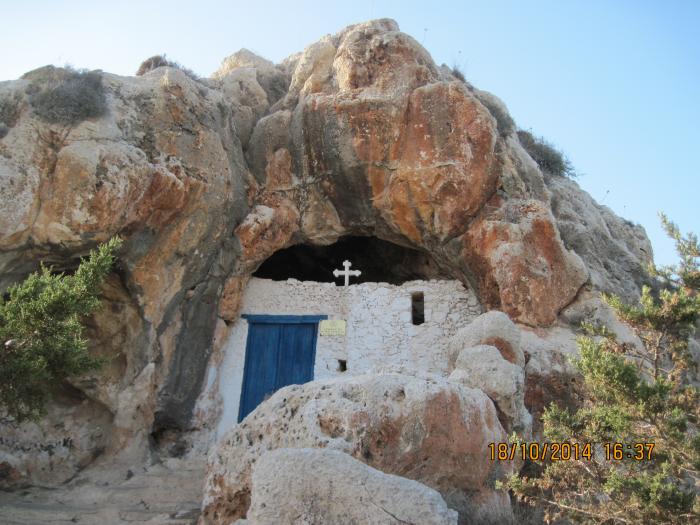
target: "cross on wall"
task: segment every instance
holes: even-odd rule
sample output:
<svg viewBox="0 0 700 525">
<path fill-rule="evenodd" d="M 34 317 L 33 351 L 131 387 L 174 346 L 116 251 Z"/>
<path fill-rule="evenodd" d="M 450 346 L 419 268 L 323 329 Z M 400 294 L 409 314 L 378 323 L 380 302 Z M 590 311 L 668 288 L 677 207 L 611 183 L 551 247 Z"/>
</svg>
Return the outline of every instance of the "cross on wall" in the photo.
<svg viewBox="0 0 700 525">
<path fill-rule="evenodd" d="M 350 270 L 352 263 L 346 259 L 343 263 L 344 270 L 339 270 L 337 269 L 333 271 L 333 274 L 336 278 L 342 276 L 344 277 L 344 286 L 348 287 L 349 283 L 349 279 L 351 275 L 356 277 L 361 275 L 361 270 Z"/>
</svg>

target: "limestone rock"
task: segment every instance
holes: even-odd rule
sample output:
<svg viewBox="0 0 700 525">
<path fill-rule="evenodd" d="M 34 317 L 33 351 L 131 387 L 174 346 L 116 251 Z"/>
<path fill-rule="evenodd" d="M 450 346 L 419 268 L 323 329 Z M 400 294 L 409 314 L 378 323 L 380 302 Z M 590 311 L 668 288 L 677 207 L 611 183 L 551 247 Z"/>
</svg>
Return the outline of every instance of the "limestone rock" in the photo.
<svg viewBox="0 0 700 525">
<path fill-rule="evenodd" d="M 601 298 L 600 293 L 589 286 L 581 291 L 577 300 L 561 312 L 561 320 L 571 327 L 579 328 L 582 322 L 587 322 L 607 327 L 616 337 L 620 342 L 634 345 L 641 349 L 643 344 L 634 333 L 630 326 L 621 321 L 617 316 L 612 308 L 605 303 Z"/>
<path fill-rule="evenodd" d="M 382 473 L 339 451 L 307 448 L 303 449 L 278 449 L 262 455 L 253 468 L 251 505 L 246 522 L 250 525 L 284 524 L 301 522 L 310 524 L 355 523 L 382 525 L 413 523 L 441 525 L 457 524 L 457 512 L 449 509 L 438 492 L 412 480 Z"/>
<path fill-rule="evenodd" d="M 634 301 L 639 297 L 642 284 L 649 284 L 645 269 L 653 259 L 652 247 L 642 227 L 618 217 L 607 207 L 596 203 L 592 197 L 581 189 L 575 181 L 559 177 L 547 178 L 547 185 L 552 193 L 552 211 L 562 238 L 566 246 L 581 256 L 589 270 L 592 284 L 599 290 L 620 295 L 627 301 Z"/>
<path fill-rule="evenodd" d="M 117 233 L 126 239 L 112 283 L 118 290 L 107 299 L 105 312 L 94 319 L 92 347 L 113 355 L 115 361 L 100 374 L 75 379 L 74 405 L 87 398 L 94 408 L 73 415 L 105 422 L 110 443 L 94 440 L 90 446 L 106 455 L 137 448 L 146 456 L 146 436 L 162 440 L 191 430 L 194 404 L 200 394 L 219 319 L 235 320 L 242 287 L 256 268 L 276 251 L 298 243 L 329 244 L 346 235 L 371 236 L 430 254 L 445 275 L 458 279 L 478 293 L 481 308 L 501 310 L 514 321 L 538 329 L 554 325 L 583 290 L 584 283 L 630 297 L 638 293 L 642 265 L 652 253 L 643 232 L 599 206 L 569 180 L 545 178 L 512 134 L 502 133 L 491 111 L 507 112 L 503 104 L 438 67 L 423 47 L 388 19 L 353 25 L 276 65 L 243 49 L 226 59 L 212 80 L 196 81 L 177 68 L 163 67 L 137 78 L 102 73 L 108 112 L 68 128 L 42 121 L 31 107 L 27 91 L 33 82 L 45 82 L 56 68 L 41 68 L 18 80 L 0 83 L 0 102 L 13 101 L 0 146 L 0 290 L 25 277 L 42 260 L 61 270 L 72 270 L 89 250 Z M 37 434 L 35 429 L 19 429 L 19 448 L 36 439 L 48 445 L 67 436 L 48 427 Z M 494 344 L 509 361 L 522 365 L 523 357 L 498 340 L 464 341 L 453 357 L 468 345 Z M 66 468 L 57 469 L 56 482 L 86 463 L 89 454 L 66 455 Z M 8 455 L 8 480 L 23 469 L 19 456 L 0 443 L 0 452 Z M 533 407 L 547 395 L 530 392 Z M 49 421 L 65 411 L 58 403 Z M 78 435 L 87 421 L 75 422 Z"/>
<path fill-rule="evenodd" d="M 551 215 L 541 173 L 518 145 L 499 136 L 494 119 L 470 86 L 458 81 L 443 80 L 431 58 L 416 41 L 399 32 L 394 21 L 381 20 L 353 26 L 308 48 L 295 62 L 292 88 L 281 109 L 260 120 L 254 129 L 247 157 L 261 188 L 265 187 L 267 166 L 275 162 L 277 149 L 286 148 L 291 156 L 292 186 L 300 189 L 290 197 L 300 212 L 304 238 L 325 241 L 343 234 L 373 234 L 433 252 L 450 242 L 444 261 L 456 275 L 478 286 L 483 302 L 493 308 L 500 308 L 519 321 L 532 325 L 551 324 L 562 307 L 569 303 L 588 276 L 580 258 L 564 248 Z M 327 202 L 321 216 L 332 220 L 332 232 L 314 230 L 324 222 L 305 218 L 306 213 L 318 213 L 317 202 Z M 504 143 L 505 155 L 496 155 L 498 143 Z M 329 56 L 336 49 L 332 69 L 328 68 Z M 265 190 L 261 189 L 260 199 L 267 199 Z"/>
<path fill-rule="evenodd" d="M 557 313 L 571 302 L 588 278 L 588 271 L 578 255 L 564 248 L 551 213 L 543 203 L 534 200 L 499 202 L 497 198 L 490 212 L 473 223 L 463 238 L 465 259 L 475 268 L 481 268 L 480 285 L 482 300 L 490 307 L 500 304 L 501 308 L 512 318 L 524 324 L 535 326 L 549 325 L 555 321 Z"/>
<path fill-rule="evenodd" d="M 212 75 L 216 79 L 221 79 L 238 69 L 243 68 L 251 68 L 255 71 L 257 83 L 262 87 L 266 94 L 269 105 L 272 105 L 283 97 L 286 93 L 289 87 L 289 77 L 284 69 L 276 67 L 273 63 L 246 49 L 242 49 L 237 52 L 224 59 L 220 68 Z"/>
<path fill-rule="evenodd" d="M 333 65 L 340 91 L 368 87 L 393 90 L 410 90 L 423 84 L 428 80 L 437 78 L 437 69 L 427 51 L 411 37 L 399 31 L 399 27 L 393 20 L 381 19 L 348 27 L 338 35 L 338 52 Z M 412 80 L 410 84 L 403 84 L 403 80 Z"/>
<path fill-rule="evenodd" d="M 243 48 L 224 59 L 220 68 L 213 75 L 215 78 L 222 77 L 236 69 L 241 68 L 248 68 L 269 69 L 274 68 L 274 64 L 268 60 L 255 54 L 255 53 L 247 49 Z"/>
<path fill-rule="evenodd" d="M 70 479 L 95 460 L 110 442 L 111 414 L 98 403 L 84 397 L 76 389 L 57 392 L 53 405 L 47 416 L 36 422 L 27 422 L 19 424 L 4 417 L 0 427 L 0 489 L 5 490 L 34 485 L 54 485 Z"/>
<path fill-rule="evenodd" d="M 136 78 L 102 74 L 108 109 L 102 117 L 87 120 L 68 128 L 43 122 L 25 101 L 11 131 L 0 142 L 0 194 L 14 203 L 0 210 L 0 289 L 26 276 L 42 260 L 60 270 L 73 270 L 90 248 L 116 234 L 125 238 L 118 274 L 111 276 L 105 291 L 105 307 L 91 320 L 91 346 L 107 358 L 108 365 L 99 373 L 75 379 L 68 409 L 63 401 L 50 405 L 46 423 L 24 424 L 12 430 L 4 423 L 2 433 L 9 438 L 0 444 L 0 452 L 12 456 L 28 480 L 58 484 L 100 456 L 136 449 L 140 458 L 148 452 L 146 444 L 154 426 L 186 426 L 203 377 L 216 318 L 215 310 L 201 308 L 202 301 L 216 301 L 222 281 L 233 265 L 234 244 L 230 234 L 247 211 L 245 192 L 247 170 L 232 120 L 217 107 L 224 102 L 223 94 L 195 81 L 176 68 L 165 67 Z M 25 92 L 31 82 L 43 82 L 54 69 L 42 69 L 20 81 L 0 84 L 0 98 L 12 92 Z M 27 463 L 19 451 L 32 443 L 36 450 L 54 447 L 53 459 L 38 453 Z M 74 443 L 64 455 L 62 442 Z"/>
<path fill-rule="evenodd" d="M 292 203 L 284 202 L 275 208 L 263 205 L 256 206 L 254 210 L 236 230 L 236 234 L 240 241 L 245 259 L 252 270 L 276 251 L 289 245 L 293 234 L 299 230 L 299 217 L 298 212 Z"/>
<path fill-rule="evenodd" d="M 231 108 L 237 132 L 243 146 L 247 146 L 256 122 L 265 115 L 270 106 L 266 92 L 258 82 L 255 68 L 236 68 L 218 80 L 218 84 Z"/>
<path fill-rule="evenodd" d="M 507 521 L 511 512 L 507 494 L 492 489 L 493 480 L 507 474 L 513 466 L 489 460 L 487 443 L 503 441 L 506 437 L 493 405 L 483 392 L 440 379 L 427 380 L 393 374 L 359 376 L 311 382 L 305 385 L 285 387 L 264 402 L 241 423 L 225 434 L 210 457 L 204 495 L 202 524 L 226 524 L 245 516 L 251 501 L 251 467 L 266 451 L 281 448 L 320 448 L 344 452 L 381 471 L 415 480 L 440 492 L 449 506 L 460 513 L 460 523 L 478 523 L 478 518 Z"/>
<path fill-rule="evenodd" d="M 202 460 L 180 460 L 169 458 L 157 464 L 145 466 L 142 462 L 130 463 L 109 463 L 81 471 L 69 482 L 53 488 L 34 487 L 12 492 L 0 490 L 0 513 L 3 525 L 35 525 L 40 524 L 71 525 L 77 522 L 84 525 L 123 525 L 134 524 L 167 525 L 192 525 L 198 517 L 204 468 Z"/>
<path fill-rule="evenodd" d="M 533 426 L 533 435 L 540 436 L 542 429 L 541 417 L 545 409 L 551 402 L 555 402 L 560 406 L 574 409 L 581 404 L 580 385 L 581 379 L 569 358 L 576 353 L 576 335 L 569 329 L 562 327 L 556 327 L 544 330 L 523 330 L 521 344 L 527 360 L 525 371 L 525 393 L 524 404 L 532 416 Z"/>
<path fill-rule="evenodd" d="M 457 332 L 452 339 L 449 350 L 450 354 L 450 363 L 454 366 L 461 352 L 466 349 L 480 345 L 490 345 L 497 348 L 501 355 L 505 360 L 522 368 L 525 364 L 525 357 L 520 347 L 521 333 L 519 329 L 502 311 L 491 311 L 481 315 Z"/>
<path fill-rule="evenodd" d="M 327 83 L 328 78 L 332 74 L 331 70 L 337 50 L 333 44 L 332 39 L 327 36 L 307 48 L 299 57 L 296 63 L 287 97 L 296 97 L 310 93 L 314 93 Z"/>
<path fill-rule="evenodd" d="M 524 404 L 525 384 L 524 386 L 525 375 L 522 367 L 505 360 L 496 347 L 488 345 L 481 345 L 463 349 L 458 356 L 455 369 L 449 377 L 450 381 L 458 382 L 472 388 L 477 388 L 482 390 L 491 398 L 502 415 L 501 422 L 508 433 L 515 431 L 524 436 L 529 436 L 532 428 L 532 419 Z"/>
<path fill-rule="evenodd" d="M 219 304 L 218 316 L 227 321 L 234 321 L 238 316 L 243 292 L 248 281 L 248 277 L 235 275 L 230 277 L 226 280 Z"/>
</svg>

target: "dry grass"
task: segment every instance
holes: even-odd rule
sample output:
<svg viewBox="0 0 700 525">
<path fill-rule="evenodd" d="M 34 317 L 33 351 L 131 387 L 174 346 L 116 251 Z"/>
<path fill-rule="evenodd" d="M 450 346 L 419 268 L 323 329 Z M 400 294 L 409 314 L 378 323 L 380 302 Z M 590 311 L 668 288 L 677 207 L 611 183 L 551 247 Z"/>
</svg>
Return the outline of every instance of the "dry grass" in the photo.
<svg viewBox="0 0 700 525">
<path fill-rule="evenodd" d="M 50 123 L 72 126 L 86 119 L 100 117 L 108 111 L 101 73 L 96 71 L 79 71 L 69 67 L 63 68 L 47 67 L 28 74 L 24 77 L 33 80 L 28 89 L 29 102 L 37 116 Z"/>
<path fill-rule="evenodd" d="M 11 95 L 8 94 L 0 99 L 0 124 L 4 124 L 8 128 L 14 127 L 19 119 L 22 99 L 21 93 L 16 92 Z"/>
<path fill-rule="evenodd" d="M 148 58 L 142 62 L 136 72 L 136 76 L 141 76 L 160 67 L 172 67 L 180 70 L 193 80 L 200 81 L 200 78 L 191 70 L 183 66 L 177 62 L 168 60 L 165 54 L 161 55 L 155 55 Z"/>
<path fill-rule="evenodd" d="M 550 143 L 543 138 L 535 136 L 530 131 L 520 130 L 517 132 L 520 143 L 530 156 L 537 163 L 541 170 L 547 174 L 564 177 L 575 178 L 577 175 L 572 165 L 568 159 Z"/>
<path fill-rule="evenodd" d="M 484 97 L 480 97 L 479 100 L 488 110 L 491 115 L 495 118 L 497 124 L 497 128 L 501 136 L 505 137 L 514 132 L 516 128 L 515 123 L 510 115 L 499 105 Z"/>
</svg>

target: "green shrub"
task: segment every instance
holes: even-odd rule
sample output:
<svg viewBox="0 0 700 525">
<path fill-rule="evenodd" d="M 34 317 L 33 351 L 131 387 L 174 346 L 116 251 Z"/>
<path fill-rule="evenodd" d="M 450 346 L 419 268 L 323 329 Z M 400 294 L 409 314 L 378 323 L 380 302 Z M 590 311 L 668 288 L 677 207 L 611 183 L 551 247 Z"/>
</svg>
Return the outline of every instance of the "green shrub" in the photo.
<svg viewBox="0 0 700 525">
<path fill-rule="evenodd" d="M 121 244 L 121 240 L 115 237 L 92 252 L 88 258 L 83 260 L 73 275 L 55 274 L 42 264 L 40 271 L 32 274 L 24 281 L 11 287 L 0 301 L 0 404 L 8 414 L 18 420 L 34 419 L 42 415 L 53 388 L 69 376 L 83 373 L 98 368 L 102 362 L 88 354 L 86 340 L 83 335 L 83 319 L 99 307 L 99 289 L 114 263 L 114 254 Z"/>
<path fill-rule="evenodd" d="M 155 55 L 143 61 L 136 72 L 136 76 L 141 76 L 159 67 L 172 67 L 180 70 L 193 80 L 200 81 L 198 75 L 191 70 L 183 66 L 177 62 L 168 60 L 165 54 L 161 55 Z"/>
<path fill-rule="evenodd" d="M 585 451 L 585 443 L 593 444 L 590 457 L 573 458 L 568 461 L 537 462 L 542 468 L 539 476 L 513 475 L 505 485 L 524 501 L 542 505 L 549 520 L 567 519 L 574 523 L 615 525 L 639 523 L 650 524 L 700 523 L 700 498 L 697 487 L 700 480 L 700 390 L 693 384 L 697 363 L 689 350 L 689 337 L 693 337 L 700 315 L 700 282 L 694 279 L 700 272 L 700 246 L 694 233 L 682 237 L 677 226 L 662 215 L 662 223 L 668 234 L 675 239 L 681 263 L 673 267 L 652 269 L 663 287 L 657 295 L 646 286 L 637 305 L 628 305 L 616 296 L 603 296 L 604 300 L 638 337 L 641 345 L 620 342 L 605 326 L 583 324 L 585 335 L 578 340 L 579 356 L 573 361 L 584 380 L 583 405 L 575 412 L 552 403 L 544 412 L 544 441 L 577 444 Z"/>
<path fill-rule="evenodd" d="M 28 89 L 30 103 L 36 114 L 42 119 L 50 123 L 66 125 L 74 125 L 86 119 L 99 117 L 105 114 L 107 110 L 106 100 L 101 73 L 96 71 L 77 71 L 69 67 L 65 68 L 57 68 L 49 67 L 29 73 L 24 77 L 33 79 Z"/>
<path fill-rule="evenodd" d="M 538 165 L 543 172 L 552 175 L 573 178 L 577 175 L 570 161 L 559 151 L 552 145 L 543 138 L 534 136 L 530 131 L 518 130 L 517 134 L 520 142 L 523 147 L 530 156 Z"/>
</svg>

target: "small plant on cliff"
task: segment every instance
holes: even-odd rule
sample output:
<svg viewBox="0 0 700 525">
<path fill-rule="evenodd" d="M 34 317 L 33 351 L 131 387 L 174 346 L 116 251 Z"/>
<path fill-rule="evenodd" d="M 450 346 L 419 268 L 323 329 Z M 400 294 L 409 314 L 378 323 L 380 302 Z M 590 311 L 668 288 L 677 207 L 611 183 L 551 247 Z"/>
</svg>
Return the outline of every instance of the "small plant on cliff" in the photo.
<svg viewBox="0 0 700 525">
<path fill-rule="evenodd" d="M 198 75 L 191 70 L 183 66 L 179 62 L 168 60 L 165 54 L 161 55 L 155 55 L 150 57 L 143 61 L 136 72 L 136 76 L 142 76 L 151 71 L 157 68 L 166 66 L 176 68 L 184 72 L 187 76 L 196 81 L 200 81 Z"/>
<path fill-rule="evenodd" d="M 14 127 L 19 118 L 22 99 L 22 96 L 20 92 L 15 92 L 11 95 L 7 95 L 0 97 L 0 123 L 4 124 L 9 128 Z"/>
<path fill-rule="evenodd" d="M 515 123 L 512 118 L 504 108 L 500 105 L 486 96 L 481 96 L 477 95 L 477 97 L 481 103 L 485 106 L 496 121 L 497 125 L 497 129 L 502 137 L 506 137 L 515 131 L 516 128 Z"/>
<path fill-rule="evenodd" d="M 55 274 L 42 264 L 40 271 L 32 274 L 22 282 L 11 287 L 0 301 L 0 403 L 9 415 L 18 420 L 33 419 L 40 416 L 53 388 L 67 377 L 99 368 L 101 361 L 89 355 L 83 332 L 82 320 L 100 305 L 98 294 L 103 282 L 113 265 L 115 251 L 121 246 L 121 240 L 117 236 L 90 253 L 89 257 L 81 262 L 73 275 Z"/>
<path fill-rule="evenodd" d="M 552 175 L 573 178 L 577 175 L 570 161 L 559 151 L 544 138 L 535 136 L 532 132 L 524 130 L 518 130 L 517 135 L 522 146 L 537 164 L 543 172 Z"/>
<path fill-rule="evenodd" d="M 42 119 L 50 123 L 72 126 L 86 119 L 99 117 L 105 114 L 107 110 L 106 100 L 101 73 L 96 71 L 78 71 L 69 67 L 59 68 L 49 66 L 28 74 L 24 77 L 33 79 L 27 91 L 29 95 L 29 101 L 36 114 Z"/>
<path fill-rule="evenodd" d="M 4 138 L 8 133 L 10 128 L 14 127 L 18 121 L 21 108 L 22 96 L 20 92 L 16 92 L 11 95 L 7 95 L 0 97 L 0 139 Z"/>
<path fill-rule="evenodd" d="M 579 410 L 571 411 L 552 404 L 543 415 L 545 441 L 593 444 L 591 458 L 542 464 L 541 476 L 533 478 L 513 476 L 506 485 L 521 499 L 544 506 L 550 519 L 565 517 L 576 523 L 615 524 L 655 524 L 700 523 L 700 499 L 697 487 L 700 476 L 699 390 L 692 385 L 697 365 L 687 347 L 700 316 L 699 267 L 700 248 L 696 235 L 682 236 L 676 225 L 661 215 L 666 232 L 675 239 L 681 262 L 678 266 L 652 270 L 664 285 L 657 295 L 645 287 L 638 305 L 628 305 L 616 296 L 604 296 L 605 300 L 639 337 L 641 345 L 619 342 L 604 326 L 584 325 L 585 334 L 578 342 L 580 356 L 574 361 L 585 381 L 585 403 Z"/>
<path fill-rule="evenodd" d="M 460 67 L 456 64 L 452 67 L 452 74 L 459 80 L 463 82 L 467 82 L 465 76 Z"/>
</svg>

